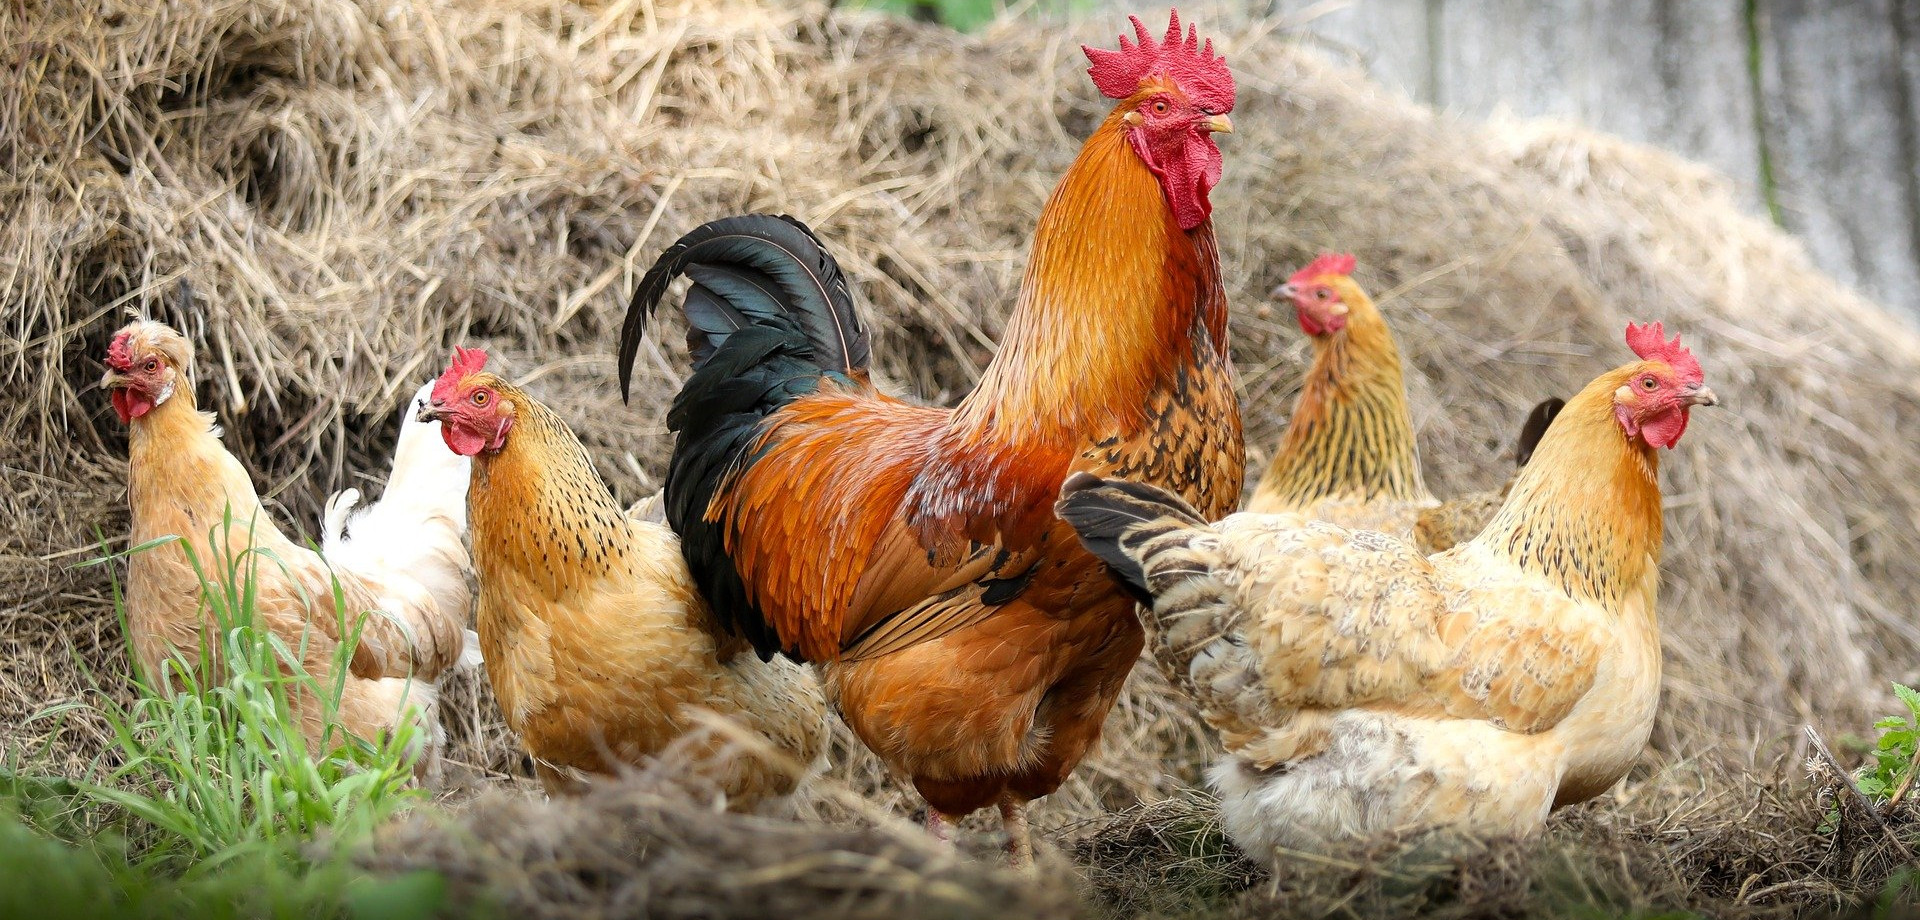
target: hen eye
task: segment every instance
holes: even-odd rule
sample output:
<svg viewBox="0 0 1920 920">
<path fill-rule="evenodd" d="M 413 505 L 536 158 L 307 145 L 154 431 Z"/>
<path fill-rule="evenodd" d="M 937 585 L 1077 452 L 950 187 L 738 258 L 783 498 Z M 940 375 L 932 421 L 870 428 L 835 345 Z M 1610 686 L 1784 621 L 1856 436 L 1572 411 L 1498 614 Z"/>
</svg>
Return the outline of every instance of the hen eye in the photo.
<svg viewBox="0 0 1920 920">
<path fill-rule="evenodd" d="M 1327 300 L 1330 295 L 1328 290 L 1324 288 L 1314 290 L 1314 294 L 1315 298 L 1322 301 Z"/>
<path fill-rule="evenodd" d="M 481 390 L 475 392 L 471 398 L 472 403 L 477 406 L 486 406 L 488 399 L 488 395 L 487 391 Z"/>
<path fill-rule="evenodd" d="M 1158 100 L 1153 103 L 1153 110 L 1156 114 L 1160 114 L 1164 115 L 1168 112 L 1169 108 L 1168 104 L 1163 100 Z"/>
<path fill-rule="evenodd" d="M 157 358 L 149 357 L 144 364 L 144 369 L 149 372 L 157 371 L 158 365 Z"/>
<path fill-rule="evenodd" d="M 1651 390 L 1656 389 L 1658 384 L 1655 378 L 1648 376 L 1641 379 L 1641 385 L 1644 389 Z"/>
</svg>

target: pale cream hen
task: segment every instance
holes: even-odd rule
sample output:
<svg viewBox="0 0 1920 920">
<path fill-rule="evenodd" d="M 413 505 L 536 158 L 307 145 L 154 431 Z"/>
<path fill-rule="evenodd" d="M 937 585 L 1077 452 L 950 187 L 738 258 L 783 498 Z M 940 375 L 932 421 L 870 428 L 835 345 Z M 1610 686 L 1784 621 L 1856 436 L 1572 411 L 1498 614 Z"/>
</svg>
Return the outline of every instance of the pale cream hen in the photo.
<svg viewBox="0 0 1920 920">
<path fill-rule="evenodd" d="M 1228 752 L 1211 772 L 1229 835 L 1256 855 L 1282 848 L 1315 850 L 1395 832 L 1442 826 L 1476 834 L 1526 834 L 1539 829 L 1552 809 L 1604 793 L 1628 771 L 1647 740 L 1657 711 L 1661 660 L 1656 602 L 1662 521 L 1656 449 L 1678 443 L 1692 406 L 1716 404 L 1692 355 L 1653 326 L 1629 328 L 1628 341 L 1644 359 L 1600 376 L 1565 407 L 1494 518 L 1475 540 L 1425 559 L 1404 539 L 1311 520 L 1300 514 L 1239 514 L 1210 525 L 1176 498 L 1146 485 L 1078 476 L 1064 488 L 1059 512 L 1151 609 L 1154 656 L 1193 697 Z"/>
</svg>

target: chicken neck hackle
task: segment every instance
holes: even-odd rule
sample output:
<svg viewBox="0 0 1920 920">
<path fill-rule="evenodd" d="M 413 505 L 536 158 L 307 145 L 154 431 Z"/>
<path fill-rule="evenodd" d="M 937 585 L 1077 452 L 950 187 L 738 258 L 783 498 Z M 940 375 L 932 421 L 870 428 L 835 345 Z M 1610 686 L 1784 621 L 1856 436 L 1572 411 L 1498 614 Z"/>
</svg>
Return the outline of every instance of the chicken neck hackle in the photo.
<svg viewBox="0 0 1920 920">
<path fill-rule="evenodd" d="M 1407 404 L 1400 353 L 1383 315 L 1353 278 L 1354 256 L 1325 254 L 1298 272 L 1277 293 L 1293 301 L 1301 327 L 1311 338 L 1314 355 L 1282 441 L 1247 508 L 1259 512 L 1308 511 L 1325 501 L 1430 503 L 1434 500 L 1423 481 L 1410 411 Z"/>
</svg>

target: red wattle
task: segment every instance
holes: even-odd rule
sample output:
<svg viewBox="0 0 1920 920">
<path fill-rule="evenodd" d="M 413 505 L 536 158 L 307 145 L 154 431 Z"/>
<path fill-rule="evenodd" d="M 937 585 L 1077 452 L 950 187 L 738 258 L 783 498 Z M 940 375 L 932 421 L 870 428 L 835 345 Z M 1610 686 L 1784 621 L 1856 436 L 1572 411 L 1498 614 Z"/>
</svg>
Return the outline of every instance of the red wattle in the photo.
<svg viewBox="0 0 1920 920">
<path fill-rule="evenodd" d="M 1211 213 L 1210 192 L 1221 177 L 1222 157 L 1210 134 L 1203 132 L 1188 134 L 1178 139 L 1162 134 L 1158 142 L 1148 138 L 1146 130 L 1137 128 L 1128 132 L 1131 145 L 1137 154 L 1158 180 L 1176 221 L 1183 230 L 1192 230 L 1209 219 Z"/>
<path fill-rule="evenodd" d="M 475 456 L 487 446 L 487 438 L 465 430 L 452 423 L 442 421 L 442 437 L 449 448 L 458 455 L 470 457 Z"/>
<path fill-rule="evenodd" d="M 1298 322 L 1303 332 L 1310 336 L 1316 336 L 1325 331 L 1324 327 L 1313 317 L 1307 309 L 1297 306 L 1296 310 Z"/>
<path fill-rule="evenodd" d="M 122 387 L 111 390 L 110 398 L 117 415 L 124 424 L 143 416 L 154 407 L 153 401 L 143 393 L 138 392 L 128 387 Z"/>
<path fill-rule="evenodd" d="M 1686 408 L 1668 410 L 1642 422 L 1640 428 L 1643 438 L 1653 447 L 1670 449 L 1676 446 L 1686 429 L 1689 421 L 1689 413 Z"/>
</svg>

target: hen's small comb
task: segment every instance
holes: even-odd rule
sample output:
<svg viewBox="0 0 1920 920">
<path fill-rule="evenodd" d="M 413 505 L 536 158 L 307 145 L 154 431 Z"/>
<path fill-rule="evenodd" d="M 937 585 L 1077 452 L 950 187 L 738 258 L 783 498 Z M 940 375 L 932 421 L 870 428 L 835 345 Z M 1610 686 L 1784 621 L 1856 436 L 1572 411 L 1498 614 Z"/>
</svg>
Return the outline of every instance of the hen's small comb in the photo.
<svg viewBox="0 0 1920 920">
<path fill-rule="evenodd" d="M 116 371 L 127 372 L 132 369 L 133 363 L 129 345 L 131 332 L 122 331 L 112 340 L 107 353 L 106 363 Z"/>
<path fill-rule="evenodd" d="M 1136 93 L 1145 79 L 1156 74 L 1164 75 L 1173 81 L 1199 106 L 1217 114 L 1229 113 L 1234 106 L 1235 90 L 1233 78 L 1223 58 L 1214 55 L 1210 38 L 1202 44 L 1194 27 L 1189 26 L 1183 38 L 1177 9 L 1170 11 L 1170 23 L 1165 37 L 1156 43 L 1138 16 L 1129 16 L 1138 40 L 1137 46 L 1122 34 L 1118 51 L 1082 45 L 1091 65 L 1088 72 L 1099 90 L 1108 98 L 1125 99 Z"/>
<path fill-rule="evenodd" d="M 470 349 L 456 346 L 453 356 L 447 369 L 436 381 L 430 397 L 436 402 L 444 402 L 452 396 L 459 383 L 468 376 L 483 370 L 488 359 L 486 352 L 482 349 Z"/>
<path fill-rule="evenodd" d="M 1670 342 L 1665 339 L 1663 325 L 1658 321 L 1645 324 L 1628 323 L 1625 336 L 1627 344 L 1642 360 L 1658 360 L 1667 363 L 1685 383 L 1700 383 L 1704 380 L 1703 370 L 1692 352 L 1682 345 L 1678 333 Z"/>
<path fill-rule="evenodd" d="M 1323 253 L 1288 279 L 1290 284 L 1303 285 L 1318 277 L 1330 275 L 1349 276 L 1356 270 L 1357 260 L 1352 254 L 1340 253 Z"/>
</svg>

